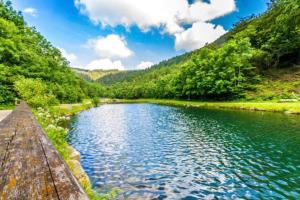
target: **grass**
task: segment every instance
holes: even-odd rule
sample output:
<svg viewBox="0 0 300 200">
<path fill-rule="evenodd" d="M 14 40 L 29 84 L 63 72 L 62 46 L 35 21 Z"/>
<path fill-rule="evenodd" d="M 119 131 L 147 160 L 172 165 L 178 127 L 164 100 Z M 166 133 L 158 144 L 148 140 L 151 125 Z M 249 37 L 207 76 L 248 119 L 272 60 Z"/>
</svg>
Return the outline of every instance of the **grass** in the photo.
<svg viewBox="0 0 300 200">
<path fill-rule="evenodd" d="M 275 69 L 268 70 L 263 72 L 264 74 L 261 82 L 255 85 L 256 90 L 247 92 L 246 97 L 247 100 L 258 100 L 269 101 L 283 99 L 295 99 L 300 98 L 300 66 L 296 66 L 292 67 Z"/>
<path fill-rule="evenodd" d="M 192 107 L 199 108 L 224 109 L 247 110 L 257 111 L 280 112 L 292 114 L 300 114 L 300 102 L 290 103 L 265 102 L 210 102 L 192 101 L 170 100 L 147 99 L 140 99 L 136 100 L 120 100 L 110 101 L 110 103 L 150 103 L 158 104 L 175 106 Z"/>
<path fill-rule="evenodd" d="M 12 105 L 0 105 L 0 110 L 11 110 L 15 109 L 16 106 Z"/>
</svg>

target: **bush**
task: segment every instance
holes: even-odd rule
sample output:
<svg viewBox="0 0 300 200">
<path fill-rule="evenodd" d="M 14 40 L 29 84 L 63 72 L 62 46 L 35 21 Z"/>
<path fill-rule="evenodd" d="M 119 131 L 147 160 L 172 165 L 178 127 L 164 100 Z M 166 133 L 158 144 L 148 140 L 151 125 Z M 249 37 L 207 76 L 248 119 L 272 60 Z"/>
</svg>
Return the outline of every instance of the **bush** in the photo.
<svg viewBox="0 0 300 200">
<path fill-rule="evenodd" d="M 22 78 L 20 79 L 14 83 L 14 87 L 17 92 L 22 99 L 26 101 L 29 105 L 36 108 L 39 107 L 46 107 L 51 105 L 55 105 L 59 103 L 55 96 L 47 89 L 47 84 L 38 79 L 30 79 Z"/>
<path fill-rule="evenodd" d="M 13 92 L 6 86 L 2 85 L 0 85 L 0 104 L 12 104 L 14 101 L 15 96 Z"/>
<path fill-rule="evenodd" d="M 93 99 L 92 97 L 92 102 L 94 106 L 98 106 L 100 102 L 99 98 L 98 97 L 94 97 Z"/>
</svg>

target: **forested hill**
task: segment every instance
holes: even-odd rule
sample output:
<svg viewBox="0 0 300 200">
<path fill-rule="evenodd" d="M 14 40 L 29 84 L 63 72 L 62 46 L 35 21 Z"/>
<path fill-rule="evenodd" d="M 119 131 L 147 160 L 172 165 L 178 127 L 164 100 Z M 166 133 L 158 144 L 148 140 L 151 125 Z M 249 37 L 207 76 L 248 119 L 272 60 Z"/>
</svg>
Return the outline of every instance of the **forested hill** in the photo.
<svg viewBox="0 0 300 200">
<path fill-rule="evenodd" d="M 246 19 L 241 20 L 233 29 L 214 43 L 193 52 L 163 62 L 149 69 L 141 71 L 136 71 L 122 72 L 102 77 L 97 82 L 105 84 L 109 87 L 111 96 L 121 98 L 165 98 L 222 99 L 245 98 L 257 98 L 250 95 L 258 92 L 265 93 L 260 97 L 263 99 L 298 97 L 300 94 L 300 84 L 295 77 L 299 75 L 299 68 L 296 67 L 300 59 L 300 0 L 274 0 L 269 6 L 268 11 L 258 16 L 252 16 Z M 278 88 L 278 91 L 267 88 L 269 86 Z M 290 80 L 294 82 L 286 81 Z"/>
<path fill-rule="evenodd" d="M 174 66 L 177 66 L 191 59 L 192 57 L 193 52 L 189 52 L 179 56 L 177 56 L 168 60 L 160 62 L 159 64 L 155 65 L 148 69 L 144 70 L 139 70 L 121 71 L 117 72 L 119 73 L 109 74 L 104 76 L 98 79 L 97 82 L 98 82 L 105 85 L 111 85 L 123 82 L 133 81 L 138 77 L 140 77 L 148 74 L 154 71 L 154 72 L 159 71 L 164 74 L 166 74 L 170 72 Z"/>
<path fill-rule="evenodd" d="M 90 97 L 100 96 L 103 91 L 100 85 L 87 82 L 81 78 L 69 68 L 69 64 L 67 60 L 63 58 L 60 51 L 49 42 L 34 28 L 28 26 L 24 20 L 22 14 L 14 10 L 10 1 L 0 0 L 0 104 L 9 104 L 13 103 L 16 97 L 22 98 L 32 105 L 42 106 L 48 104 L 78 102 L 85 98 Z"/>
<path fill-rule="evenodd" d="M 89 70 L 76 68 L 72 68 L 78 75 L 86 80 L 90 81 L 94 81 L 99 79 L 105 76 L 115 74 L 121 72 L 118 70 L 101 70 L 103 69 L 95 70 Z"/>
</svg>

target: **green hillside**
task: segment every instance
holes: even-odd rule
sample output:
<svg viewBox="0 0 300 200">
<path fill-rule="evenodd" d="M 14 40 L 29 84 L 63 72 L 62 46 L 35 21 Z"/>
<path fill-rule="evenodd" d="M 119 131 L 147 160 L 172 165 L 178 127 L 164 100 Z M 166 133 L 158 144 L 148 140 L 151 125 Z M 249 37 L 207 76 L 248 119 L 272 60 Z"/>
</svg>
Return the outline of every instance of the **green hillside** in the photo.
<svg viewBox="0 0 300 200">
<path fill-rule="evenodd" d="M 258 100 L 269 100 L 283 98 L 296 98 L 300 97 L 298 76 L 299 72 L 298 64 L 300 60 L 300 0 L 275 0 L 270 5 L 268 11 L 258 16 L 252 16 L 246 19 L 241 20 L 234 28 L 214 43 L 193 52 L 188 53 L 163 62 L 147 70 L 122 72 L 105 76 L 97 81 L 108 86 L 112 97 L 123 98 L 176 98 L 191 99 L 213 99 L 217 100 L 226 99 L 240 99 L 242 98 Z M 276 86 L 276 90 L 272 89 Z"/>
<path fill-rule="evenodd" d="M 74 70 L 79 76 L 88 81 L 95 81 L 105 76 L 116 74 L 121 72 L 118 70 L 87 70 L 83 69 L 73 68 L 73 72 Z"/>
<path fill-rule="evenodd" d="M 96 80 L 98 82 L 104 85 L 113 85 L 119 83 L 133 81 L 138 77 L 145 76 L 154 72 L 159 71 L 164 74 L 168 74 L 169 72 L 173 70 L 173 67 L 185 62 L 191 59 L 192 53 L 193 52 L 190 52 L 170 59 L 165 61 L 160 62 L 159 64 L 155 65 L 148 69 L 143 70 L 139 70 L 121 71 L 117 73 L 106 75 Z"/>
<path fill-rule="evenodd" d="M 85 98 L 99 96 L 103 93 L 100 85 L 87 82 L 81 78 L 69 68 L 69 64 L 67 60 L 63 58 L 60 51 L 49 42 L 34 28 L 27 25 L 21 13 L 14 10 L 11 5 L 10 1 L 1 0 L 0 3 L 0 88 L 0 104 L 12 104 L 17 96 L 26 100 L 31 104 L 37 105 L 41 106 L 45 104 L 67 103 L 78 102 Z"/>
</svg>

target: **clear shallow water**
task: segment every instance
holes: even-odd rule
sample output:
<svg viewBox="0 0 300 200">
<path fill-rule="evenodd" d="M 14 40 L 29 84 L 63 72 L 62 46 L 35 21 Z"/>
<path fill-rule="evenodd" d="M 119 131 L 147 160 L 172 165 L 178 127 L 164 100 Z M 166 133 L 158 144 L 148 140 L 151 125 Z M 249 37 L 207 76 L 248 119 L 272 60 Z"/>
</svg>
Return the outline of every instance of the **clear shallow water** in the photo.
<svg viewBox="0 0 300 200">
<path fill-rule="evenodd" d="M 300 116 L 288 116 L 281 114 L 238 111 L 220 111 L 179 108 L 147 104 L 119 104 L 115 105 L 106 105 L 83 112 L 76 117 L 73 124 L 73 129 L 69 135 L 69 143 L 81 153 L 81 163 L 88 174 L 95 189 L 102 191 L 117 187 L 122 189 L 123 193 L 118 196 L 119 199 L 184 199 L 188 200 L 199 199 L 234 199 L 238 198 L 249 199 L 300 199 Z"/>
</svg>

